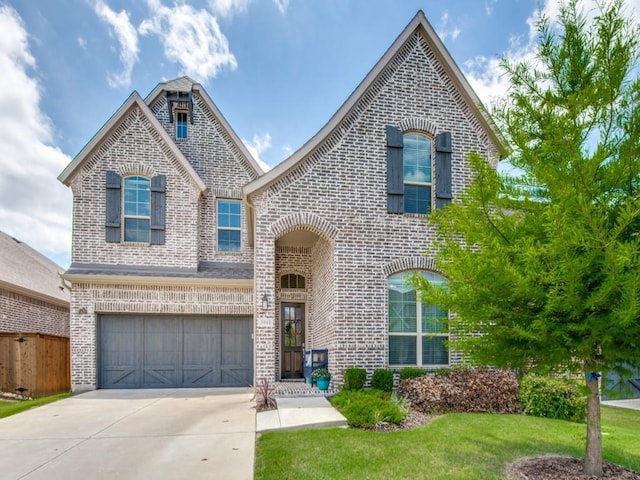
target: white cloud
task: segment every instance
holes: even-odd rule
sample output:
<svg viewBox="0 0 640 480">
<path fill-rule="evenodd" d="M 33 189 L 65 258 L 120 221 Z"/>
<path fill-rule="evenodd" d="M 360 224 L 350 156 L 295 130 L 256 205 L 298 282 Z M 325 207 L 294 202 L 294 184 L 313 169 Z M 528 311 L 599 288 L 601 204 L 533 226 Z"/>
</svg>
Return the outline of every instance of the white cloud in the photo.
<svg viewBox="0 0 640 480">
<path fill-rule="evenodd" d="M 486 105 L 490 105 L 505 95 L 509 86 L 508 80 L 500 66 L 500 59 L 480 56 L 464 62 L 463 69 L 466 77 L 474 90 Z M 536 60 L 537 34 L 536 24 L 542 15 L 546 16 L 554 24 L 559 17 L 562 0 L 545 0 L 538 9 L 533 11 L 526 21 L 528 28 L 527 34 L 520 37 L 511 37 L 509 49 L 502 54 L 512 62 L 520 62 L 525 61 L 533 64 Z M 592 20 L 599 12 L 598 0 L 584 0 L 580 2 L 580 7 L 586 16 L 588 20 Z M 624 3 L 625 13 L 633 17 L 636 21 L 640 21 L 640 0 L 626 0 Z"/>
<path fill-rule="evenodd" d="M 290 146 L 292 145 L 285 144 L 281 149 L 284 155 L 284 158 L 288 158 L 293 152 L 293 148 Z"/>
<path fill-rule="evenodd" d="M 222 16 L 228 18 L 236 14 L 242 13 L 246 12 L 249 0 L 210 0 L 209 4 L 212 10 Z"/>
<path fill-rule="evenodd" d="M 21 18 L 15 10 L 8 6 L 1 6 L 0 11 L 0 61 L 0 126 L 0 182 L 0 229 L 25 242 L 37 250 L 57 259 L 62 263 L 68 263 L 71 246 L 71 191 L 57 181 L 57 176 L 71 159 L 53 144 L 54 132 L 52 122 L 40 109 L 42 90 L 32 71 L 38 66 L 30 52 L 28 34 Z"/>
<path fill-rule="evenodd" d="M 270 166 L 260 158 L 262 154 L 266 151 L 271 148 L 271 135 L 268 133 L 262 134 L 264 135 L 255 134 L 251 142 L 246 140 L 242 140 L 253 157 L 260 166 L 264 172 L 270 171 L 272 167 Z"/>
<path fill-rule="evenodd" d="M 489 0 L 485 1 L 485 11 L 487 16 L 489 16 L 491 15 L 496 4 L 498 0 Z"/>
<path fill-rule="evenodd" d="M 163 42 L 165 56 L 171 61 L 180 63 L 183 68 L 183 73 L 191 76 L 198 81 L 204 81 L 217 75 L 222 69 L 227 68 L 234 70 L 238 66 L 234 55 L 230 52 L 227 38 L 223 34 L 220 29 L 215 16 L 205 9 L 197 10 L 187 4 L 175 4 L 172 8 L 164 6 L 159 0 L 146 0 L 152 17 L 143 21 L 139 28 L 140 33 L 144 35 L 153 34 L 157 35 Z"/>
<path fill-rule="evenodd" d="M 443 16 L 442 14 L 439 30 L 438 28 L 437 33 L 443 43 L 449 38 L 452 40 L 456 40 L 459 35 L 460 35 L 461 31 L 458 27 L 448 28 L 449 18 L 448 11 L 444 11 Z"/>
<path fill-rule="evenodd" d="M 280 12 L 281 14 L 285 14 L 288 6 L 289 4 L 289 0 L 273 0 L 273 2 L 276 6 Z"/>
<path fill-rule="evenodd" d="M 86 43 L 85 39 L 81 36 L 78 36 L 76 40 L 78 44 L 81 49 L 86 50 Z"/>
<path fill-rule="evenodd" d="M 138 35 L 136 30 L 130 21 L 128 12 L 125 9 L 117 13 L 101 0 L 98 0 L 94 5 L 94 10 L 98 17 L 108 25 L 110 36 L 115 37 L 119 44 L 120 48 L 119 58 L 122 64 L 122 72 L 115 74 L 109 74 L 107 79 L 110 86 L 114 88 L 123 87 L 129 87 L 133 68 L 138 59 Z"/>
</svg>

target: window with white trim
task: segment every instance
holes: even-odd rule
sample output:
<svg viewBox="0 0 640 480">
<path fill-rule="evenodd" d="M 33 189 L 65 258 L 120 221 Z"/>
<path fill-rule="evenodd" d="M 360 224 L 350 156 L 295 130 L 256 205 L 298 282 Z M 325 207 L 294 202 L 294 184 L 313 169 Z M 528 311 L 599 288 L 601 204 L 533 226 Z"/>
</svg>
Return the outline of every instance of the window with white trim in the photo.
<svg viewBox="0 0 640 480">
<path fill-rule="evenodd" d="M 404 213 L 426 214 L 431 211 L 432 183 L 432 142 L 428 137 L 422 134 L 413 132 L 414 133 L 407 133 L 403 135 L 403 167 L 404 189 Z"/>
<path fill-rule="evenodd" d="M 217 237 L 218 251 L 223 252 L 241 252 L 241 204 L 240 200 L 219 199 L 217 202 L 217 229 L 218 227 Z"/>
<path fill-rule="evenodd" d="M 176 111 L 176 139 L 187 139 L 188 127 L 188 112 L 184 111 Z"/>
<path fill-rule="evenodd" d="M 408 277 L 415 272 L 403 272 L 388 277 L 388 321 L 389 329 L 388 333 L 389 361 L 389 366 L 402 366 L 441 367 L 449 364 L 449 354 L 447 346 L 449 335 L 446 325 L 449 313 L 436 305 L 426 303 L 421 301 L 415 289 L 408 281 Z M 431 284 L 443 284 L 447 282 L 445 278 L 432 272 L 420 272 Z"/>
<path fill-rule="evenodd" d="M 150 239 L 150 224 L 151 200 L 150 179 L 140 176 L 130 176 L 124 178 L 123 213 L 124 211 L 123 219 L 124 229 L 123 238 L 125 242 L 149 243 Z"/>
</svg>

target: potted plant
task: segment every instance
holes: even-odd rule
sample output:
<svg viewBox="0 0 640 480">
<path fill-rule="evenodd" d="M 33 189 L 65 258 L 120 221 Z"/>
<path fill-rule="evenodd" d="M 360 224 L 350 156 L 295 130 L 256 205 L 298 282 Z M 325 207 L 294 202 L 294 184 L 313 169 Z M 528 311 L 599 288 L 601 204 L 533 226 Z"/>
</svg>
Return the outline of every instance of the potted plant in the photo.
<svg viewBox="0 0 640 480">
<path fill-rule="evenodd" d="M 321 369 L 314 370 L 312 374 L 312 379 L 316 381 L 319 390 L 323 391 L 327 391 L 328 389 L 331 377 L 331 373 L 325 368 L 319 368 Z"/>
</svg>

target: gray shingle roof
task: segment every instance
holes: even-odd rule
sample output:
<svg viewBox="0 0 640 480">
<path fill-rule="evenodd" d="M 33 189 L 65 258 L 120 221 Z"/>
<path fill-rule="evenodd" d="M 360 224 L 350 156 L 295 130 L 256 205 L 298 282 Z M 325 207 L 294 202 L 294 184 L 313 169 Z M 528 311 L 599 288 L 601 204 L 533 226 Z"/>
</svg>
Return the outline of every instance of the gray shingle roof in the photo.
<svg viewBox="0 0 640 480">
<path fill-rule="evenodd" d="M 249 263 L 217 262 L 200 262 L 198 269 L 141 266 L 121 265 L 85 264 L 73 263 L 65 273 L 69 275 L 102 275 L 152 277 L 220 279 L 228 280 L 249 279 L 253 279 L 253 265 Z"/>
<path fill-rule="evenodd" d="M 64 286 L 60 274 L 64 272 L 62 268 L 26 244 L 1 231 L 0 232 L 0 283 L 4 283 L 8 288 L 12 286 L 61 301 L 69 303 L 70 299 L 70 293 L 68 288 Z"/>
</svg>

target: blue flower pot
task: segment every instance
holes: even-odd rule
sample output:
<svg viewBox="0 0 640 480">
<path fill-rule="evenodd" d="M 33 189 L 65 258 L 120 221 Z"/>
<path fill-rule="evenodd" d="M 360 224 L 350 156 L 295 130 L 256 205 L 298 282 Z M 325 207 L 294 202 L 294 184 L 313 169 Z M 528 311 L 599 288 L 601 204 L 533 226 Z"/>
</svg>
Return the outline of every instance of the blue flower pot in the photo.
<svg viewBox="0 0 640 480">
<path fill-rule="evenodd" d="M 316 382 L 319 390 L 323 391 L 327 391 L 329 387 L 330 381 L 331 380 L 328 378 L 321 377 L 316 379 Z"/>
</svg>

